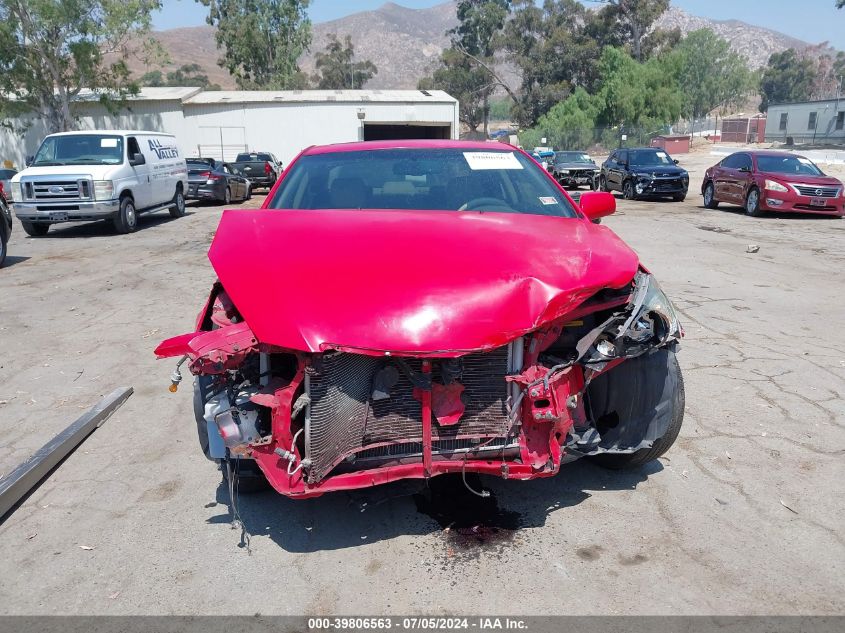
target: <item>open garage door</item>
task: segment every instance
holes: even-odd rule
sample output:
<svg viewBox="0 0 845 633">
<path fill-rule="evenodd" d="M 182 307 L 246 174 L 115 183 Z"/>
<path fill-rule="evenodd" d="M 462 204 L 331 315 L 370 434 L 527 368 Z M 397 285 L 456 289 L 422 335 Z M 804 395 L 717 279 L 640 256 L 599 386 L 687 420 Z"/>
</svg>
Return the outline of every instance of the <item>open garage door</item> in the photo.
<svg viewBox="0 0 845 633">
<path fill-rule="evenodd" d="M 452 139 L 451 125 L 388 124 L 380 123 L 364 123 L 364 141 L 395 140 L 422 139 Z"/>
</svg>

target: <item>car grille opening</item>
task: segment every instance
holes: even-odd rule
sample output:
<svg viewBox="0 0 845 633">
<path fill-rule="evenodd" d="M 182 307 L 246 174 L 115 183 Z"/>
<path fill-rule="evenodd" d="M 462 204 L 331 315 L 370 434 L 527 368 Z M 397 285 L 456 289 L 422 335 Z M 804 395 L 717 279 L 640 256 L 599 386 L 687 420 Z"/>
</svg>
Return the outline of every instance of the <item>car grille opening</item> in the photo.
<svg viewBox="0 0 845 633">
<path fill-rule="evenodd" d="M 800 195 L 809 197 L 828 198 L 836 198 L 839 194 L 839 188 L 835 187 L 823 187 L 808 185 L 793 185 Z"/>
<path fill-rule="evenodd" d="M 399 369 L 399 379 L 391 389 L 389 398 L 378 400 L 371 399 L 374 377 L 384 366 L 396 362 L 389 357 L 375 357 L 349 353 L 332 353 L 321 356 L 307 376 L 307 389 L 311 399 L 306 422 L 306 457 L 311 462 L 306 476 L 309 483 L 317 483 L 345 459 L 349 463 L 362 462 L 359 468 L 365 468 L 367 460 L 422 456 L 422 405 L 414 395 L 414 386 L 406 371 Z M 484 441 L 506 437 L 508 430 L 507 408 L 508 384 L 505 379 L 509 369 L 509 345 L 490 352 L 469 354 L 460 358 L 460 375 L 456 380 L 465 387 L 462 397 L 466 410 L 457 424 L 441 427 L 434 417 L 432 421 L 432 454 L 451 453 L 461 450 L 470 451 Z M 422 360 L 406 357 L 403 361 L 412 372 L 421 373 Z M 432 380 L 441 384 L 440 359 L 432 361 Z"/>
</svg>

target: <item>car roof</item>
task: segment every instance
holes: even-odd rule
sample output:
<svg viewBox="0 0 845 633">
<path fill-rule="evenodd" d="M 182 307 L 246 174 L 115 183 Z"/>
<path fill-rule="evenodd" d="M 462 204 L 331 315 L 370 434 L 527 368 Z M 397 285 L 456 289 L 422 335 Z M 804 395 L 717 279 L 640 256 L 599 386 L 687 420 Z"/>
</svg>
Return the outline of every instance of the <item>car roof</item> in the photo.
<svg viewBox="0 0 845 633">
<path fill-rule="evenodd" d="M 766 150 L 737 150 L 731 154 L 742 153 L 749 154 L 755 156 L 771 156 L 775 157 L 792 156 L 799 156 L 801 155 L 786 151 Z"/>
<path fill-rule="evenodd" d="M 487 151 L 514 151 L 518 149 L 509 144 L 497 142 L 450 140 L 391 140 L 389 141 L 369 141 L 334 144 L 310 147 L 304 151 L 304 155 L 311 155 L 342 152 L 349 152 L 391 149 L 457 149 Z"/>
</svg>

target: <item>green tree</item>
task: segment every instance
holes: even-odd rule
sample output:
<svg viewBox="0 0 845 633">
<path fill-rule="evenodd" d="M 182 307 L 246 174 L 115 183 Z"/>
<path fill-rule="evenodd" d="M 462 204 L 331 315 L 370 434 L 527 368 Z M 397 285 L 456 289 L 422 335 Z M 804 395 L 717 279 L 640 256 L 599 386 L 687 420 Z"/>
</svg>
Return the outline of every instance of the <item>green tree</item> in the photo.
<svg viewBox="0 0 845 633">
<path fill-rule="evenodd" d="M 589 13 L 582 4 L 574 0 L 546 0 L 541 8 L 532 0 L 513 0 L 513 18 L 505 25 L 504 38 L 509 61 L 520 71 L 522 81 L 512 111 L 513 118 L 523 127 L 533 126 L 539 118 L 556 104 L 567 97 L 574 87 L 594 88 L 599 78 L 596 63 L 600 50 L 595 39 L 588 34 L 584 27 L 589 18 Z"/>
<path fill-rule="evenodd" d="M 75 127 L 76 121 L 70 104 L 85 89 L 93 91 L 104 105 L 114 111 L 125 96 L 137 93 L 137 84 L 131 80 L 125 59 L 133 42 L 142 41 L 137 52 L 148 62 L 161 51 L 148 36 L 151 24 L 151 12 L 160 6 L 159 0 L 0 0 L 0 114 L 7 116 L 34 111 L 45 121 L 50 131 L 66 131 Z"/>
<path fill-rule="evenodd" d="M 765 112 L 771 103 L 782 103 L 807 100 L 811 95 L 813 86 L 816 80 L 816 64 L 811 60 L 797 53 L 794 49 L 790 48 L 782 52 L 772 54 L 763 72 L 760 84 L 760 92 L 761 98 L 760 111 Z"/>
<path fill-rule="evenodd" d="M 316 53 L 316 65 L 317 71 L 312 80 L 318 89 L 361 89 L 378 71 L 376 65 L 370 60 L 354 62 L 354 47 L 348 34 L 342 43 L 335 34 L 329 34 L 329 41 L 324 52 Z"/>
<path fill-rule="evenodd" d="M 221 90 L 219 84 L 212 84 L 206 74 L 202 73 L 202 68 L 196 63 L 185 64 L 173 71 L 167 73 L 166 76 L 159 70 L 150 71 L 141 76 L 138 83 L 142 86 L 153 87 L 164 87 L 168 86 L 179 87 L 198 87 L 207 90 Z"/>
<path fill-rule="evenodd" d="M 664 31 L 653 28 L 654 23 L 669 8 L 670 0 L 605 0 L 606 5 L 592 15 L 587 30 L 600 44 L 626 48 L 635 60 L 640 61 L 647 59 L 650 55 L 677 42 L 680 37 L 680 31 Z"/>
<path fill-rule="evenodd" d="M 218 65 L 227 69 L 242 89 L 293 89 L 305 87 L 308 78 L 298 68 L 297 61 L 311 44 L 311 24 L 306 12 L 311 0 L 197 0 L 209 8 L 208 24 L 217 27 L 216 42 L 224 54 Z"/>
<path fill-rule="evenodd" d="M 682 110 L 683 95 L 672 73 L 667 72 L 664 62 L 655 58 L 641 65 L 623 50 L 607 46 L 603 52 L 599 64 L 599 70 L 605 82 L 597 96 L 600 105 L 599 124 L 605 126 L 626 126 L 654 131 L 677 120 Z"/>
<path fill-rule="evenodd" d="M 535 128 L 538 132 L 537 136 L 546 138 L 549 145 L 561 150 L 566 149 L 574 150 L 585 149 L 593 142 L 595 137 L 597 120 L 600 114 L 602 105 L 600 99 L 590 95 L 582 88 L 577 88 L 567 99 L 557 104 L 548 112 L 540 117 Z M 530 135 L 523 140 L 534 140 Z"/>
<path fill-rule="evenodd" d="M 489 73 L 475 63 L 466 55 L 454 48 L 447 48 L 441 55 L 440 65 L 431 76 L 421 79 L 418 83 L 418 88 L 422 90 L 437 89 L 444 90 L 459 101 L 459 120 L 470 129 L 470 135 L 477 134 L 478 126 L 485 122 L 484 99 L 480 97 L 491 90 L 492 83 Z"/>
<path fill-rule="evenodd" d="M 720 38 L 709 29 L 700 29 L 690 33 L 668 57 L 666 64 L 674 73 L 683 96 L 683 113 L 687 118 L 696 119 L 702 117 L 719 105 L 740 104 L 752 88 L 751 74 L 742 58 L 732 51 L 728 42 Z"/>
<path fill-rule="evenodd" d="M 440 64 L 431 77 L 425 78 L 418 83 L 421 89 L 434 88 L 443 89 L 460 100 L 460 120 L 470 128 L 471 134 L 476 133 L 479 125 L 483 124 L 483 135 L 487 137 L 489 117 L 489 98 L 497 87 L 501 86 L 510 91 L 497 74 L 495 67 L 495 56 L 499 46 L 499 39 L 510 9 L 510 0 L 458 0 L 456 10 L 459 22 L 457 27 L 450 31 L 451 45 L 441 56 Z"/>
</svg>

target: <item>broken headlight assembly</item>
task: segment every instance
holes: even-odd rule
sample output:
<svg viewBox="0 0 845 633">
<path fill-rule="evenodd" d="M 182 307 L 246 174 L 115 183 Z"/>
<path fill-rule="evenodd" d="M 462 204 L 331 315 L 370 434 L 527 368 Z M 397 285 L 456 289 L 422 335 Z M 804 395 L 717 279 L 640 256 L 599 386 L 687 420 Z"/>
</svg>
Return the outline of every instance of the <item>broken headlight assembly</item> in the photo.
<svg viewBox="0 0 845 633">
<path fill-rule="evenodd" d="M 606 321 L 584 358 L 586 363 L 603 363 L 615 358 L 623 358 L 636 356 L 678 340 L 682 337 L 682 329 L 674 307 L 666 296 L 653 276 L 641 271 L 635 278 L 635 288 L 632 298 L 624 313 L 615 315 Z"/>
</svg>

